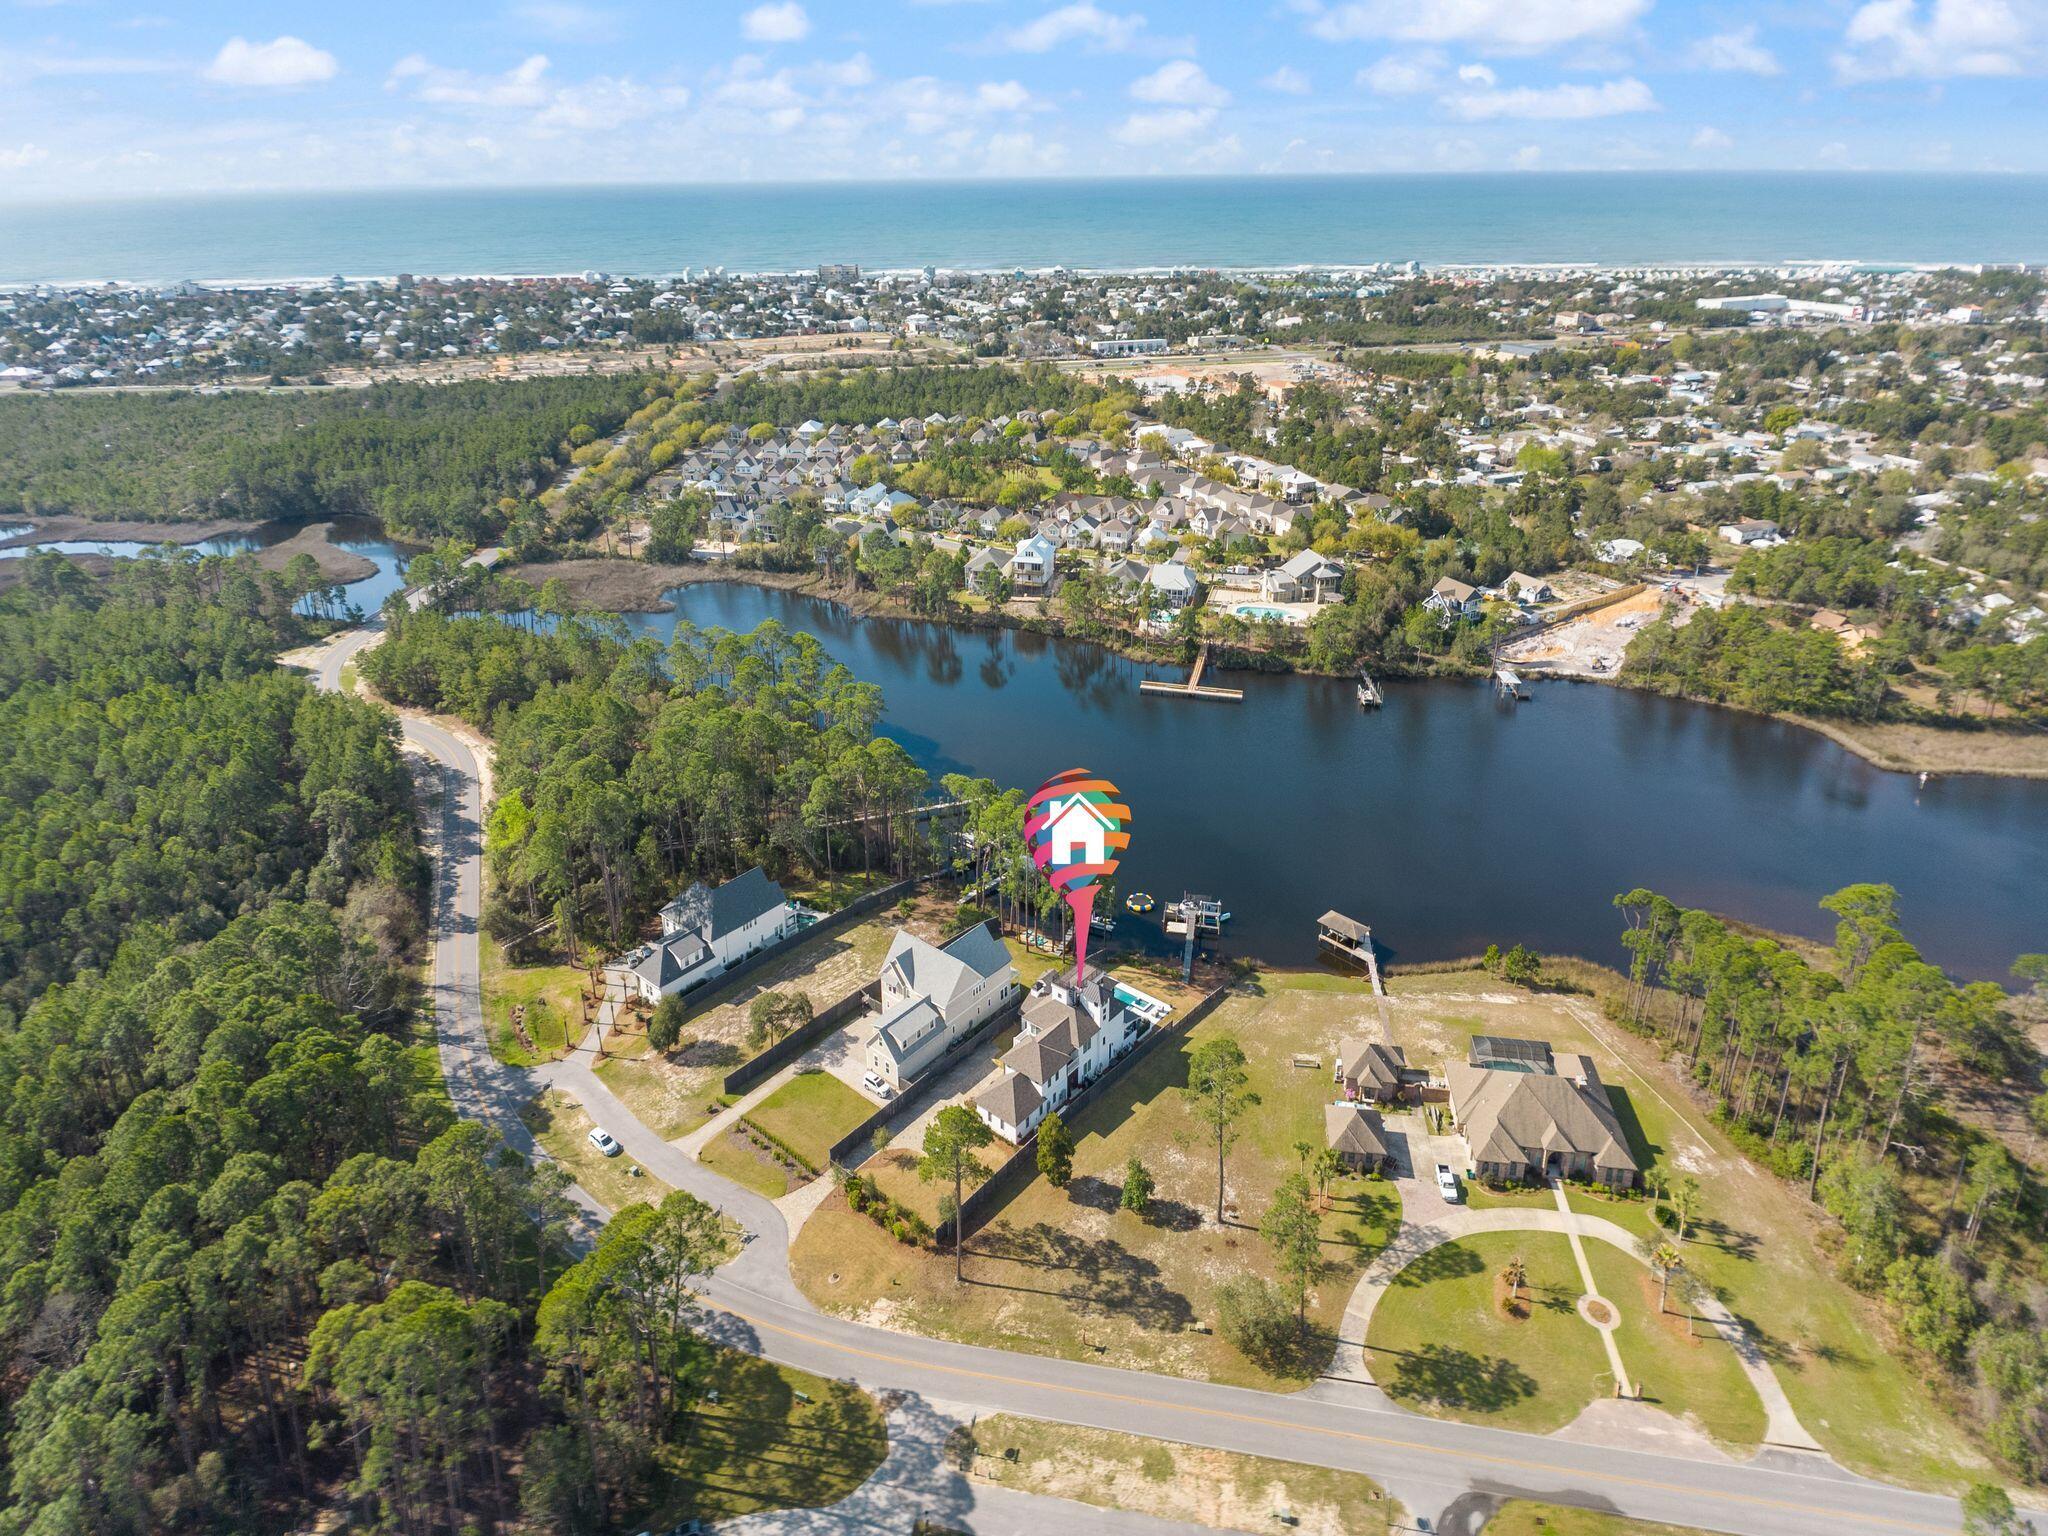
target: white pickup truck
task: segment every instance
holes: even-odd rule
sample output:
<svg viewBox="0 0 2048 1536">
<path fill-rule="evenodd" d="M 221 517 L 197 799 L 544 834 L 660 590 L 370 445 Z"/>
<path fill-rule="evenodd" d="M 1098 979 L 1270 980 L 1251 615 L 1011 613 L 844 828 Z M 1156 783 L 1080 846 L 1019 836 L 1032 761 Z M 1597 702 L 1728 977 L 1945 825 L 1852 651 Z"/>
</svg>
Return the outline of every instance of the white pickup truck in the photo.
<svg viewBox="0 0 2048 1536">
<path fill-rule="evenodd" d="M 1435 1169 L 1437 1184 L 1445 1200 L 1450 1203 L 1459 1203 L 1461 1199 L 1461 1190 L 1450 1164 L 1438 1162 Z"/>
</svg>

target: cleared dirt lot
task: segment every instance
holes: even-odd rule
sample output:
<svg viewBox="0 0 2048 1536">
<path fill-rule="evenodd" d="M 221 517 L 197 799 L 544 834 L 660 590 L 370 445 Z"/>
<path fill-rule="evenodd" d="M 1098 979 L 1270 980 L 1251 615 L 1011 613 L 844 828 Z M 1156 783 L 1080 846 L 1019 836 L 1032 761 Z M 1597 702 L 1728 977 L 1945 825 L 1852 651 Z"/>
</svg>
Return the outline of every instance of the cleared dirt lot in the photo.
<svg viewBox="0 0 2048 1536">
<path fill-rule="evenodd" d="M 1562 675 L 1610 678 L 1618 671 L 1628 644 L 1641 627 L 1656 618 L 1668 595 L 1659 588 L 1651 588 L 1543 633 L 1506 644 L 1499 653 L 1503 662 Z M 1691 610 L 1680 608 L 1679 622 L 1688 617 Z"/>
</svg>

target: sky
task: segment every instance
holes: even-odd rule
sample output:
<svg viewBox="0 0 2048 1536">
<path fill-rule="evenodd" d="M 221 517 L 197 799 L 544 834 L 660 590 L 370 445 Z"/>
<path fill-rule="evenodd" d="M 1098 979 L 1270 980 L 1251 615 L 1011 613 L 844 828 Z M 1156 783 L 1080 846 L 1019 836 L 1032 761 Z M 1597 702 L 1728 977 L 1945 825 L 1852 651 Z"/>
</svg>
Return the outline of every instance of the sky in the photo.
<svg viewBox="0 0 2048 1536">
<path fill-rule="evenodd" d="M 433 186 L 1406 171 L 1781 170 L 2048 171 L 2048 0 L 1034 0 L 523 0 L 151 5 L 149 0 L 0 0 L 0 201 L 167 193 Z"/>
</svg>

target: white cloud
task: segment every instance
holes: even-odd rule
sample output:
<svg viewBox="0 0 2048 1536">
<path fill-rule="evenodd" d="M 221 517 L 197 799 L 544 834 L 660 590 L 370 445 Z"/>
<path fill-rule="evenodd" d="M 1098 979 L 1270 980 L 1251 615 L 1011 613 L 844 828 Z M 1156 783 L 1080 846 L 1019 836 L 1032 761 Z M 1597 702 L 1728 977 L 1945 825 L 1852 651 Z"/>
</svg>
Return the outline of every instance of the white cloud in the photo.
<svg viewBox="0 0 2048 1536">
<path fill-rule="evenodd" d="M 1067 166 L 1067 150 L 1063 144 L 1056 142 L 1042 142 L 1029 132 L 993 133 L 987 139 L 981 158 L 985 173 L 998 176 L 1040 175 L 1055 173 Z"/>
<path fill-rule="evenodd" d="M 1304 74 L 1290 66 L 1282 65 L 1260 80 L 1259 84 L 1266 89 L 1282 94 L 1301 96 L 1309 95 L 1312 91 L 1311 83 Z"/>
<path fill-rule="evenodd" d="M 845 60 L 836 62 L 820 62 L 805 67 L 807 75 L 827 85 L 850 89 L 872 84 L 876 78 L 876 73 L 867 55 L 863 52 L 854 54 Z"/>
<path fill-rule="evenodd" d="M 677 86 L 649 86 L 626 77 L 596 76 L 581 81 L 556 83 L 548 79 L 549 57 L 535 53 L 504 74 L 484 75 L 435 65 L 420 55 L 409 55 L 394 65 L 385 82 L 387 91 L 404 91 L 413 101 L 480 112 L 523 115 L 527 128 L 542 136 L 611 130 L 648 118 L 681 111 L 691 99 L 687 89 Z"/>
<path fill-rule="evenodd" d="M 1689 147 L 1701 151 L 1723 151 L 1733 147 L 1733 140 L 1728 134 L 1717 128 L 1710 126 L 1702 126 L 1692 136 Z"/>
<path fill-rule="evenodd" d="M 769 43 L 786 43 L 800 41 L 810 33 L 811 23 L 804 6 L 796 0 L 772 0 L 747 12 L 742 19 L 742 33 L 748 40 Z"/>
<path fill-rule="evenodd" d="M 1115 136 L 1120 142 L 1135 146 L 1154 146 L 1183 140 L 1206 129 L 1216 116 L 1214 108 L 1166 108 L 1153 111 L 1133 113 L 1115 128 Z"/>
<path fill-rule="evenodd" d="M 1230 93 L 1210 79 L 1200 65 L 1190 60 L 1173 60 L 1133 82 L 1128 93 L 1136 100 L 1163 105 L 1220 108 L 1231 100 Z"/>
<path fill-rule="evenodd" d="M 1833 60 L 1838 77 L 1851 82 L 1891 79 L 2013 75 L 2041 69 L 2048 60 L 2048 8 L 2029 0 L 2024 6 L 2007 0 L 1899 0 L 1869 0 L 1854 13 L 1844 33 L 1844 44 Z"/>
<path fill-rule="evenodd" d="M 1139 13 L 1117 14 L 1105 11 L 1088 0 L 1077 0 L 999 35 L 998 45 L 1016 52 L 1045 53 L 1075 41 L 1101 51 L 1125 51 L 1134 46 L 1147 24 L 1147 18 Z"/>
<path fill-rule="evenodd" d="M 205 78 L 220 84 L 257 87 L 290 87 L 329 80 L 339 72 L 335 56 L 296 37 L 285 35 L 266 43 L 253 43 L 237 35 L 229 40 L 204 71 Z"/>
<path fill-rule="evenodd" d="M 1515 169 L 1530 170 L 1538 168 L 1542 153 L 1541 147 L 1537 145 L 1526 145 L 1515 151 L 1511 158 L 1511 164 Z"/>
<path fill-rule="evenodd" d="M 1469 64 L 1459 67 L 1457 77 L 1460 82 L 1489 89 L 1497 84 L 1497 76 L 1492 69 L 1482 64 Z"/>
<path fill-rule="evenodd" d="M 988 110 L 1000 112 L 1016 112 L 1035 108 L 1038 104 L 1030 91 L 1018 81 L 1009 80 L 1000 82 L 981 82 L 976 89 L 976 99 L 978 104 Z"/>
<path fill-rule="evenodd" d="M 1327 41 L 1387 40 L 1441 45 L 1462 44 L 1487 53 L 1541 52 L 1567 44 L 1616 36 L 1648 11 L 1651 0 L 1347 0 L 1326 6 L 1319 0 L 1304 0 L 1297 8 L 1307 14 L 1309 32 Z"/>
<path fill-rule="evenodd" d="M 386 78 L 386 90 L 405 88 L 413 99 L 424 103 L 504 109 L 537 108 L 547 103 L 551 91 L 544 78 L 551 62 L 545 54 L 533 54 L 505 74 L 480 76 L 465 70 L 437 66 L 415 53 L 399 60 Z"/>
<path fill-rule="evenodd" d="M 20 169 L 48 159 L 48 151 L 33 142 L 25 142 L 11 149 L 0 149 L 0 169 Z"/>
<path fill-rule="evenodd" d="M 1650 88 L 1632 77 L 1590 85 L 1572 84 L 1452 93 L 1442 98 L 1442 105 L 1454 116 L 1470 121 L 1498 119 L 1572 120 L 1604 117 L 1656 110 L 1658 105 Z"/>
<path fill-rule="evenodd" d="M 1357 84 L 1384 95 L 1403 95 L 1416 94 L 1433 89 L 1440 83 L 1447 63 L 1442 55 L 1431 49 L 1416 53 L 1387 55 L 1358 72 Z"/>
<path fill-rule="evenodd" d="M 1756 25 L 1748 25 L 1697 40 L 1688 50 L 1687 59 L 1693 67 L 1715 71 L 1776 75 L 1782 68 L 1772 51 L 1758 43 Z"/>
</svg>

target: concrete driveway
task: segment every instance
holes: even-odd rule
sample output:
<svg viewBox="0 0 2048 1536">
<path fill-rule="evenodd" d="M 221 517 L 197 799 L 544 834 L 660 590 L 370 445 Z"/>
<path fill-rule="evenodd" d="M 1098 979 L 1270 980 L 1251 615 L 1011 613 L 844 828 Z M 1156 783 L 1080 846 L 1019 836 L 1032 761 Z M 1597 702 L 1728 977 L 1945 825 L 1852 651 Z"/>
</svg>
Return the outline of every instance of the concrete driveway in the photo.
<svg viewBox="0 0 2048 1536">
<path fill-rule="evenodd" d="M 1429 1132 L 1421 1113 L 1388 1114 L 1384 1122 L 1390 1159 L 1387 1173 L 1400 1194 L 1404 1221 L 1421 1226 L 1433 1226 L 1462 1206 L 1454 1206 L 1445 1200 L 1435 1178 L 1435 1166 L 1442 1161 L 1461 1173 L 1470 1160 L 1462 1139 L 1454 1134 L 1435 1135 Z"/>
</svg>

